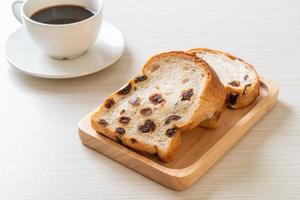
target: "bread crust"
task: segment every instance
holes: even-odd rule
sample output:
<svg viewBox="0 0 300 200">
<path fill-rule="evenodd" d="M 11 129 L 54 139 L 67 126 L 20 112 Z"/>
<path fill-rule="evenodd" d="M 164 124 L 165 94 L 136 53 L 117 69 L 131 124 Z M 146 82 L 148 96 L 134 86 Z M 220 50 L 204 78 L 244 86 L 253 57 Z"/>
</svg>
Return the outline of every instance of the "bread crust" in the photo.
<svg viewBox="0 0 300 200">
<path fill-rule="evenodd" d="M 163 161 L 168 162 L 173 160 L 176 150 L 179 146 L 181 141 L 180 133 L 194 128 L 197 126 L 203 121 L 211 117 L 209 114 L 221 110 L 222 107 L 225 101 L 226 95 L 225 89 L 221 83 L 219 79 L 213 70 L 209 66 L 206 62 L 199 58 L 194 55 L 189 54 L 185 52 L 179 51 L 172 51 L 170 52 L 162 53 L 154 56 L 149 59 L 144 65 L 139 75 L 146 75 L 151 68 L 151 63 L 161 59 L 164 57 L 173 56 L 184 58 L 190 60 L 194 62 L 203 69 L 207 76 L 207 81 L 203 87 L 203 92 L 199 96 L 198 103 L 195 108 L 195 110 L 189 121 L 176 129 L 176 131 L 172 138 L 167 150 L 159 147 L 155 145 L 146 144 L 140 141 L 136 138 L 130 138 L 130 136 L 125 134 L 121 135 L 117 133 L 113 130 L 111 128 L 102 126 L 98 123 L 101 113 L 107 109 L 104 105 L 108 99 L 113 99 L 117 95 L 117 91 L 113 93 L 100 105 L 99 110 L 92 115 L 91 120 L 91 124 L 94 129 L 98 132 L 120 143 L 121 144 L 136 150 L 153 154 L 157 154 L 159 158 Z M 133 77 L 122 88 L 130 83 L 131 83 L 133 89 L 136 84 Z"/>
<path fill-rule="evenodd" d="M 211 118 L 207 119 L 200 123 L 200 126 L 208 129 L 213 129 L 218 128 L 221 122 L 221 111 L 217 111 L 219 112 L 215 112 Z"/>
<path fill-rule="evenodd" d="M 223 55 L 227 57 L 232 60 L 238 60 L 244 63 L 248 66 L 248 67 L 255 75 L 255 79 L 251 85 L 241 86 L 233 87 L 235 86 L 228 85 L 228 84 L 224 86 L 226 90 L 226 98 L 227 106 L 230 108 L 235 109 L 239 109 L 244 108 L 250 105 L 256 98 L 259 94 L 260 83 L 260 79 L 256 71 L 252 65 L 237 57 L 231 54 L 217 50 L 214 50 L 206 48 L 195 48 L 188 51 L 188 53 L 189 53 L 196 56 L 197 53 L 209 53 Z M 233 94 L 237 96 L 235 104 L 231 104 L 229 100 Z"/>
</svg>

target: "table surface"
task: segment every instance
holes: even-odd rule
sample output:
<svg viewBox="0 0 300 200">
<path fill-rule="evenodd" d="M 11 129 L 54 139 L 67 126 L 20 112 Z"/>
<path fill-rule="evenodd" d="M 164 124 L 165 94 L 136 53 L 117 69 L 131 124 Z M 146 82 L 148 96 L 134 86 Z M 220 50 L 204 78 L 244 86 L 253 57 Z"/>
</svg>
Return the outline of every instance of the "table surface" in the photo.
<svg viewBox="0 0 300 200">
<path fill-rule="evenodd" d="M 300 193 L 300 22 L 300 0 L 255 0 L 189 1 L 129 0 L 125 1 L 105 0 L 104 18 L 119 27 L 126 39 L 127 45 L 125 53 L 116 64 L 98 73 L 85 77 L 66 80 L 50 80 L 31 77 L 23 74 L 10 67 L 4 58 L 3 47 L 7 38 L 13 31 L 21 26 L 14 18 L 10 10 L 11 1 L 0 1 L 0 43 L 1 47 L 0 68 L 0 77 L 1 93 L 0 108 L 1 112 L 0 125 L 2 129 L 0 136 L 0 199 L 157 199 L 299 199 Z M 226 50 L 243 58 L 253 64 L 261 75 L 278 83 L 281 89 L 278 102 L 270 112 L 204 176 L 188 190 L 181 192 L 172 191 L 148 179 L 96 152 L 82 145 L 78 136 L 77 123 L 85 115 L 99 105 L 106 96 L 126 82 L 129 78 L 135 75 L 148 57 L 158 52 L 172 50 L 186 50 L 195 47 L 207 47 Z"/>
</svg>

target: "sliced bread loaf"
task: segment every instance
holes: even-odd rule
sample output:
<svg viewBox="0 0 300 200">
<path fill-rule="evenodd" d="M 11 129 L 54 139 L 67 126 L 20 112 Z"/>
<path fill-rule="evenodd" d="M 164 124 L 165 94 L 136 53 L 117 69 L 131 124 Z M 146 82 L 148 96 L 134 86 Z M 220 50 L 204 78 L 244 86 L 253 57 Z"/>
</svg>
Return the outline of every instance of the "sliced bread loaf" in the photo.
<svg viewBox="0 0 300 200">
<path fill-rule="evenodd" d="M 226 89 L 227 97 L 227 103 L 228 107 L 236 109 L 243 108 L 247 106 L 252 103 L 259 94 L 260 81 L 258 75 L 255 70 L 253 66 L 247 63 L 241 59 L 234 56 L 228 53 L 204 48 L 196 48 L 198 49 L 193 49 L 188 52 L 206 61 L 216 72 Z"/>
<path fill-rule="evenodd" d="M 226 94 L 223 86 L 214 72 L 209 67 L 207 63 L 193 55 L 183 52 L 175 51 L 159 54 L 152 57 L 144 66 L 140 74 L 136 77 L 130 80 L 125 86 L 108 97 L 100 107 L 98 111 L 94 113 L 91 120 L 92 126 L 96 131 L 103 134 L 119 143 L 137 150 L 153 154 L 157 154 L 160 159 L 164 161 L 169 161 L 173 159 L 174 153 L 180 143 L 180 132 L 194 128 L 203 121 L 211 117 L 215 112 L 220 110 L 225 101 Z"/>
</svg>

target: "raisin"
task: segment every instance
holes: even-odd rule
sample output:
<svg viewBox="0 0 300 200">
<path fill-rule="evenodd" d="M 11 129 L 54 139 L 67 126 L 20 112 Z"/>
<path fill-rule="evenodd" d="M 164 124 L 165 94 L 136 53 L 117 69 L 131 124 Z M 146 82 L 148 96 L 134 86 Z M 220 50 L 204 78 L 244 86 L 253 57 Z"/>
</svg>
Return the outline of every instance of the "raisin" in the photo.
<svg viewBox="0 0 300 200">
<path fill-rule="evenodd" d="M 247 86 L 246 84 L 243 91 L 243 95 L 245 95 L 247 90 L 248 89 L 246 88 L 251 86 L 251 84 L 247 84 Z"/>
<path fill-rule="evenodd" d="M 154 94 L 149 97 L 149 100 L 155 105 L 157 105 L 165 101 L 161 95 L 157 93 Z"/>
<path fill-rule="evenodd" d="M 228 84 L 232 86 L 236 87 L 240 86 L 240 82 L 237 80 L 238 81 L 234 80 L 228 83 Z"/>
<path fill-rule="evenodd" d="M 128 124 L 131 119 L 131 118 L 123 116 L 119 118 L 119 123 L 126 124 Z"/>
<path fill-rule="evenodd" d="M 111 98 L 109 99 L 107 99 L 104 104 L 104 106 L 108 109 L 112 107 L 115 103 L 113 99 Z"/>
<path fill-rule="evenodd" d="M 106 127 L 108 125 L 108 121 L 107 123 L 104 119 L 100 119 L 98 122 L 101 126 Z"/>
<path fill-rule="evenodd" d="M 131 83 L 129 83 L 129 84 L 117 92 L 117 94 L 122 95 L 126 95 L 130 92 L 132 87 Z"/>
<path fill-rule="evenodd" d="M 166 130 L 166 135 L 169 137 L 173 137 L 175 135 L 176 131 L 176 126 L 175 128 L 171 128 Z"/>
<path fill-rule="evenodd" d="M 133 144 L 137 143 L 137 140 L 133 138 L 130 139 L 130 140 Z"/>
<path fill-rule="evenodd" d="M 122 135 L 125 133 L 125 129 L 121 128 L 122 127 L 117 127 L 115 130 L 116 132 Z"/>
<path fill-rule="evenodd" d="M 146 75 L 143 75 L 135 77 L 134 82 L 135 80 L 135 83 L 141 82 L 147 79 L 147 76 Z"/>
<path fill-rule="evenodd" d="M 120 111 L 120 115 L 124 114 L 125 113 L 125 109 L 122 109 L 121 113 Z"/>
<path fill-rule="evenodd" d="M 172 122 L 170 121 L 175 121 L 180 119 L 182 118 L 178 115 L 172 115 L 170 116 L 166 119 L 165 124 L 169 124 Z"/>
<path fill-rule="evenodd" d="M 147 119 L 149 120 L 146 120 L 144 124 L 139 126 L 139 130 L 144 133 L 151 132 L 149 131 L 153 131 L 157 128 L 156 127 L 155 123 L 151 120 Z"/>
<path fill-rule="evenodd" d="M 248 78 L 249 77 L 247 73 L 244 77 L 245 82 Z"/>
<path fill-rule="evenodd" d="M 237 93 L 232 93 L 229 97 L 228 103 L 231 105 L 235 105 L 237 101 L 239 94 Z"/>
<path fill-rule="evenodd" d="M 120 139 L 117 135 L 116 140 L 117 143 L 122 145 L 123 144 L 121 139 Z"/>
<path fill-rule="evenodd" d="M 134 106 L 138 106 L 140 102 L 140 98 L 135 96 L 134 96 L 130 98 L 128 102 L 132 105 Z"/>
<path fill-rule="evenodd" d="M 188 90 L 182 93 L 181 97 L 181 101 L 183 101 L 190 100 L 190 99 L 193 95 L 193 89 L 188 89 Z"/>
<path fill-rule="evenodd" d="M 150 116 L 152 113 L 152 109 L 150 108 L 144 108 L 140 110 L 140 113 L 144 116 Z"/>
</svg>

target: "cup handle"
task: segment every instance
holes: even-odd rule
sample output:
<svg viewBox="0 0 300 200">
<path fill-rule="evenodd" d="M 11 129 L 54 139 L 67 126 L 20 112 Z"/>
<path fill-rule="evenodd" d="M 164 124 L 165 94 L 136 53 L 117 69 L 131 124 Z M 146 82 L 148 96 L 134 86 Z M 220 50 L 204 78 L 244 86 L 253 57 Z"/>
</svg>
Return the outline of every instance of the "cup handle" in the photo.
<svg viewBox="0 0 300 200">
<path fill-rule="evenodd" d="M 21 23 L 24 23 L 22 22 L 21 11 L 21 7 L 24 2 L 20 0 L 15 0 L 12 4 L 12 10 L 13 14 L 17 20 Z"/>
</svg>

